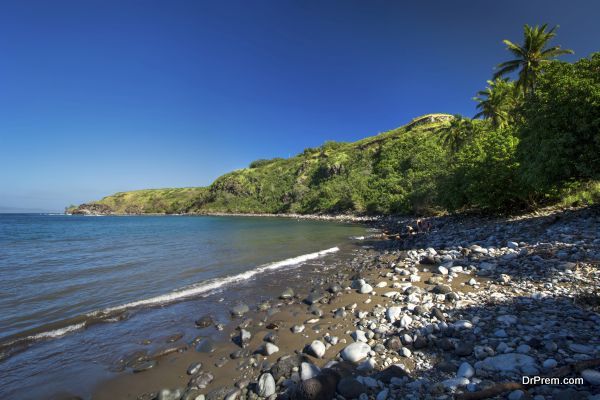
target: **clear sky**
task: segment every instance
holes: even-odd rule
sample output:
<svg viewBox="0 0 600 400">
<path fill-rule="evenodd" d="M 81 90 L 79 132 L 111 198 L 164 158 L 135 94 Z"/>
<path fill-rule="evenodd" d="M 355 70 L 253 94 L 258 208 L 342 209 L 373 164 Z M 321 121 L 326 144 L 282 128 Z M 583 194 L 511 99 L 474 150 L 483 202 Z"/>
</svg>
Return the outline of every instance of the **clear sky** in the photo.
<svg viewBox="0 0 600 400">
<path fill-rule="evenodd" d="M 600 50 L 600 3 L 596 1 L 418 1 L 234 1 L 24 0 L 0 2 L 0 211 L 60 211 L 68 204 L 90 201 L 115 192 L 133 189 L 206 185 L 222 173 L 247 166 L 252 159 L 290 156 L 328 140 L 351 141 L 396 127 L 419 115 L 432 112 L 461 113 L 471 117 L 475 111 L 474 95 L 491 76 L 493 66 L 510 57 L 500 40 L 505 38 L 521 42 L 523 24 L 560 24 L 556 43 L 575 50 L 576 55 L 564 58 L 569 61 Z"/>
</svg>

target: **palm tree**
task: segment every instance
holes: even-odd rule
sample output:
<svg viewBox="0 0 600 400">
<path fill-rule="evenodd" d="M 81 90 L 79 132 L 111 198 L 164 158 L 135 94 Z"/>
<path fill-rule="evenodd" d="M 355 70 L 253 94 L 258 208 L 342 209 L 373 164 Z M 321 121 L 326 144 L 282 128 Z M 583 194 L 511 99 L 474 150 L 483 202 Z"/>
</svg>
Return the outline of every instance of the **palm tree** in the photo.
<svg viewBox="0 0 600 400">
<path fill-rule="evenodd" d="M 449 147 L 452 153 L 458 152 L 466 143 L 469 140 L 474 136 L 476 128 L 472 120 L 463 117 L 459 115 L 455 115 L 451 121 L 438 129 L 439 138 L 443 145 Z"/>
<path fill-rule="evenodd" d="M 559 46 L 547 47 L 551 39 L 555 37 L 557 26 L 547 30 L 547 24 L 533 27 L 526 24 L 524 27 L 524 44 L 520 46 L 508 40 L 503 41 L 507 46 L 507 50 L 511 52 L 517 58 L 502 63 L 497 66 L 497 70 L 494 75 L 494 79 L 501 77 L 519 69 L 519 77 L 517 81 L 517 87 L 521 89 L 524 94 L 533 93 L 536 79 L 543 65 L 547 63 L 558 56 L 565 54 L 573 54 L 573 50 L 563 49 Z"/>
<path fill-rule="evenodd" d="M 483 117 L 490 120 L 493 126 L 502 128 L 508 125 L 510 121 L 512 112 L 518 102 L 519 95 L 515 90 L 515 85 L 506 78 L 498 78 L 493 81 L 487 81 L 488 85 L 485 90 L 479 91 L 473 99 L 478 102 L 477 108 L 479 111 L 473 118 Z"/>
</svg>

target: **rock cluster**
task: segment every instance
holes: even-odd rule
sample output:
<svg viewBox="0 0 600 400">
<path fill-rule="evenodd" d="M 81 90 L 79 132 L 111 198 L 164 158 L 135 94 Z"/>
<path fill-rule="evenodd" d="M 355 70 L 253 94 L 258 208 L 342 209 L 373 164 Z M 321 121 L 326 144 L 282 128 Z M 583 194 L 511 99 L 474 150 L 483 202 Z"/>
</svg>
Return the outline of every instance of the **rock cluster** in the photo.
<svg viewBox="0 0 600 400">
<path fill-rule="evenodd" d="M 600 292 L 600 270 L 600 214 L 597 208 L 561 212 L 551 211 L 509 219 L 489 219 L 450 216 L 430 220 L 432 230 L 397 241 L 386 241 L 357 251 L 344 279 L 337 275 L 310 292 L 302 306 L 316 318 L 287 327 L 287 334 L 303 335 L 316 330 L 319 336 L 298 350 L 275 346 L 275 334 L 265 338 L 259 354 L 280 356 L 274 363 L 257 363 L 251 384 L 222 389 L 223 398 L 232 399 L 412 399 L 450 399 L 455 393 L 480 391 L 500 382 L 521 382 L 521 377 L 548 374 L 562 366 L 600 358 Z M 504 393 L 510 399 L 600 399 L 600 370 L 593 367 L 569 376 L 583 381 L 572 385 L 545 385 Z M 160 391 L 156 398 L 187 399 L 218 398 L 209 392 L 199 392 L 213 381 L 213 375 L 194 363 L 187 371 L 191 376 L 187 390 Z M 343 335 L 334 335 L 326 330 L 345 322 L 352 327 Z M 280 299 L 293 302 L 296 295 L 292 289 L 285 289 Z M 249 311 L 238 307 L 231 313 L 240 317 Z M 331 316 L 322 311 L 324 304 L 332 307 Z M 354 299 L 353 303 L 344 306 L 345 299 Z M 266 328 L 278 326 L 272 322 Z"/>
</svg>

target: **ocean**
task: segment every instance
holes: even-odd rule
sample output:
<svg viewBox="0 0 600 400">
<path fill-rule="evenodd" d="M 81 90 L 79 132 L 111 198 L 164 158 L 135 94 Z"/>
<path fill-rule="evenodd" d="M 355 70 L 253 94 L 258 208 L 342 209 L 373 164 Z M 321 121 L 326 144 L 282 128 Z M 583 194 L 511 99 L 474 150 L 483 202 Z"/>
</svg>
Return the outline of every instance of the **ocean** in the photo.
<svg viewBox="0 0 600 400">
<path fill-rule="evenodd" d="M 261 217 L 166 216 L 106 216 L 98 217 L 32 214 L 0 214 L 0 394 L 2 398 L 32 399 L 71 394 L 87 397 L 98 382 L 120 372 L 116 360 L 135 349 L 141 341 L 158 341 L 174 334 L 193 337 L 193 320 L 205 312 L 226 323 L 229 308 L 238 301 L 251 302 L 275 295 L 288 280 L 302 280 L 301 268 L 307 264 L 316 265 L 352 243 L 352 238 L 364 235 L 365 226 L 332 222 Z"/>
</svg>

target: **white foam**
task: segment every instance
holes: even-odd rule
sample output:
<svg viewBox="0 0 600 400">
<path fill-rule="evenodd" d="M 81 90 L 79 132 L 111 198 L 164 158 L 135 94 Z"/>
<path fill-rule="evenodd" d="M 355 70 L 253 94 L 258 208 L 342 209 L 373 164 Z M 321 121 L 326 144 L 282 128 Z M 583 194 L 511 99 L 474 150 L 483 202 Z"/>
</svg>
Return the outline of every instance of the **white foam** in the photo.
<svg viewBox="0 0 600 400">
<path fill-rule="evenodd" d="M 287 266 L 299 265 L 304 262 L 310 260 L 339 251 L 339 247 L 333 247 L 319 252 L 311 253 L 288 259 L 263 265 L 251 270 L 235 275 L 215 279 L 193 286 L 177 290 L 171 293 L 129 303 L 122 305 L 85 314 L 89 317 L 96 317 L 100 315 L 109 315 L 115 312 L 122 311 L 143 306 L 147 306 L 171 303 L 182 299 L 207 293 L 236 282 L 247 280 L 258 274 L 268 271 L 275 270 Z M 30 340 L 53 339 L 78 330 L 85 328 L 87 322 L 82 322 L 53 330 L 39 333 L 4 344 L 9 345 L 25 340 Z M 4 354 L 0 354 L 1 360 Z"/>
<path fill-rule="evenodd" d="M 41 339 L 50 338 L 56 338 L 64 335 L 71 332 L 79 330 L 85 327 L 85 322 L 80 323 L 71 325 L 58 329 L 40 333 L 27 337 L 27 339 L 37 340 Z"/>
<path fill-rule="evenodd" d="M 350 239 L 355 240 L 364 240 L 367 238 L 364 236 L 351 236 Z"/>
<path fill-rule="evenodd" d="M 186 298 L 210 292 L 233 283 L 248 280 L 256 275 L 264 272 L 278 269 L 287 266 L 298 265 L 306 261 L 318 258 L 339 251 L 339 247 L 334 247 L 322 251 L 311 253 L 288 259 L 263 265 L 251 270 L 236 275 L 228 276 L 208 281 L 201 284 L 185 288 L 166 294 L 146 299 L 140 300 L 114 307 L 109 308 L 89 314 L 91 316 L 95 316 L 101 313 L 109 314 L 117 311 L 121 311 L 142 306 L 165 304 Z"/>
</svg>

